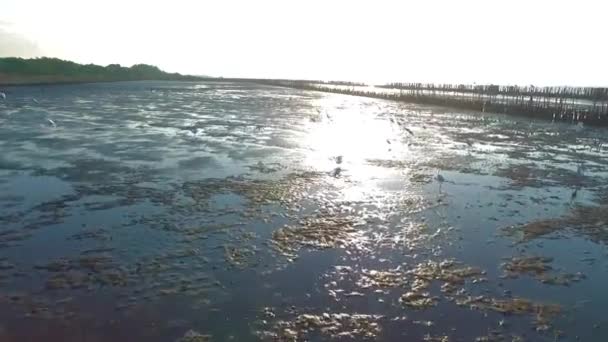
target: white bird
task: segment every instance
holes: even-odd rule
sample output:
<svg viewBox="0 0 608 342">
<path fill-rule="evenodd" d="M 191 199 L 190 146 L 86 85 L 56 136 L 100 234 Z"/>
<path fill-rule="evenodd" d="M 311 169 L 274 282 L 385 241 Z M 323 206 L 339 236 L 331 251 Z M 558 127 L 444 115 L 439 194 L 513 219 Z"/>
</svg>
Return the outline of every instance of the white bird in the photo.
<svg viewBox="0 0 608 342">
<path fill-rule="evenodd" d="M 36 98 L 32 98 L 32 101 L 37 104 L 39 104 L 39 102 Z"/>
<path fill-rule="evenodd" d="M 52 127 L 56 127 L 56 123 L 51 119 L 47 119 L 47 121 Z"/>
<path fill-rule="evenodd" d="M 0 98 L 3 98 L 1 99 L 6 100 L 6 94 L 4 92 L 0 92 Z"/>
</svg>

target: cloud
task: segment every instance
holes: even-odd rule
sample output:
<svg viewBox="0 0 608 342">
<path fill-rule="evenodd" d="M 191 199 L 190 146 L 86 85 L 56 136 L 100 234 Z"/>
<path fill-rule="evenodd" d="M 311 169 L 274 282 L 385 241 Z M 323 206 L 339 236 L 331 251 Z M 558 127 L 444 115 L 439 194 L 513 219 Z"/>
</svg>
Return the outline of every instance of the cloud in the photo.
<svg viewBox="0 0 608 342">
<path fill-rule="evenodd" d="M 41 50 L 36 44 L 19 34 L 8 31 L 4 27 L 10 26 L 9 23 L 0 21 L 0 57 L 20 57 L 29 58 L 39 56 L 41 55 Z"/>
</svg>

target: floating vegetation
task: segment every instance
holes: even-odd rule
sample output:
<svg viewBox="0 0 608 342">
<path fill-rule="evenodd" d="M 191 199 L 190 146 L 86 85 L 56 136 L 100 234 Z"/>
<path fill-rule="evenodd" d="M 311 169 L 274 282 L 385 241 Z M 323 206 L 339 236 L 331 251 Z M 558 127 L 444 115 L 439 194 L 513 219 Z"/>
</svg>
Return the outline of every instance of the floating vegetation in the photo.
<svg viewBox="0 0 608 342">
<path fill-rule="evenodd" d="M 184 335 L 184 336 L 176 340 L 176 342 L 208 342 L 212 340 L 211 335 L 202 334 L 194 330 L 188 330 Z"/>
<path fill-rule="evenodd" d="M 525 242 L 548 235 L 561 232 L 570 232 L 588 237 L 592 240 L 597 242 L 608 243 L 608 230 L 605 223 L 608 222 L 608 206 L 580 206 L 575 208 L 567 215 L 560 218 L 535 221 L 522 225 L 503 228 L 502 231 L 505 235 L 516 237 L 520 242 Z"/>
<path fill-rule="evenodd" d="M 550 319 L 561 313 L 561 306 L 553 304 L 542 304 L 533 302 L 529 300 L 520 298 L 500 299 L 490 298 L 483 296 L 472 297 L 467 295 L 466 297 L 456 298 L 455 303 L 461 306 L 467 306 L 474 309 L 493 311 L 508 315 L 530 315 L 534 317 L 534 323 L 537 331 L 545 331 L 550 329 Z"/>
<path fill-rule="evenodd" d="M 493 330 L 494 331 L 490 331 L 487 335 L 478 337 L 475 340 L 475 342 L 522 342 L 524 341 L 522 337 L 517 335 L 510 334 L 508 335 L 503 333 L 499 331 Z"/>
<path fill-rule="evenodd" d="M 470 279 L 474 282 L 484 281 L 485 272 L 478 268 L 462 265 L 453 260 L 445 260 L 441 262 L 429 261 L 419 264 L 408 273 L 416 277 L 416 279 L 426 281 L 439 280 L 450 284 L 459 285 L 464 284 L 465 280 Z"/>
<path fill-rule="evenodd" d="M 422 184 L 430 183 L 434 180 L 433 179 L 432 175 L 428 174 L 420 173 L 412 173 L 410 177 L 410 181 L 413 183 L 424 183 Z"/>
<path fill-rule="evenodd" d="M 109 286 L 122 287 L 127 285 L 129 278 L 129 274 L 125 269 L 118 267 L 110 255 L 103 254 L 86 254 L 74 259 L 61 259 L 49 262 L 50 263 L 35 266 L 36 269 L 45 270 L 51 273 L 46 282 L 46 288 L 51 290 L 58 289 L 76 289 L 85 288 L 92 290 L 95 285 L 100 286 Z"/>
<path fill-rule="evenodd" d="M 511 258 L 508 262 L 502 264 L 505 271 L 505 276 L 510 277 L 516 277 L 520 274 L 531 274 L 535 276 L 544 274 L 552 269 L 549 264 L 554 260 L 550 258 L 534 256 L 532 257 L 515 257 Z"/>
<path fill-rule="evenodd" d="M 317 172 L 302 172 L 300 173 L 290 173 L 278 181 L 258 180 L 248 179 L 241 177 L 229 177 L 221 179 L 207 179 L 203 181 L 191 182 L 183 183 L 182 188 L 184 194 L 192 198 L 198 204 L 207 205 L 210 198 L 214 195 L 225 193 L 232 193 L 243 196 L 249 201 L 249 205 L 253 205 L 257 206 L 277 202 L 289 206 L 296 204 L 296 200 L 300 199 L 304 191 L 312 186 L 314 181 L 318 180 L 325 174 Z"/>
<path fill-rule="evenodd" d="M 511 179 L 511 187 L 517 188 L 528 187 L 540 188 L 543 187 L 559 185 L 570 187 L 575 186 L 591 186 L 597 184 L 597 181 L 591 177 L 585 176 L 571 170 L 565 168 L 542 166 L 532 163 L 527 164 L 511 165 L 498 169 L 493 175 L 506 178 Z"/>
<path fill-rule="evenodd" d="M 423 337 L 423 341 L 428 342 L 449 342 L 449 337 L 446 335 L 434 336 L 430 336 L 432 335 L 428 334 Z"/>
<path fill-rule="evenodd" d="M 406 277 L 404 273 L 397 270 L 384 271 L 372 270 L 362 270 L 360 278 L 357 282 L 357 285 L 362 288 L 381 287 L 379 288 L 396 287 L 400 287 L 406 284 Z"/>
<path fill-rule="evenodd" d="M 409 307 L 419 309 L 423 309 L 431 307 L 436 305 L 439 298 L 431 296 L 429 292 L 415 291 L 411 291 L 404 294 L 399 298 L 399 302 Z"/>
<path fill-rule="evenodd" d="M 515 257 L 502 264 L 505 273 L 504 277 L 512 278 L 516 278 L 524 274 L 533 276 L 536 279 L 545 284 L 569 286 L 573 282 L 577 282 L 584 279 L 584 275 L 580 273 L 573 274 L 561 273 L 556 275 L 550 274 L 553 270 L 550 264 L 553 260 L 552 258 L 534 256 L 530 257 Z"/>
<path fill-rule="evenodd" d="M 500 177 L 511 179 L 511 185 L 517 187 L 541 187 L 549 185 L 549 182 L 545 179 L 546 173 L 539 168 L 532 165 L 516 165 L 497 170 L 494 175 Z"/>
<path fill-rule="evenodd" d="M 399 300 L 403 304 L 409 307 L 420 309 L 431 307 L 437 304 L 438 298 L 431 295 L 427 290 L 430 286 L 432 281 L 440 281 L 445 282 L 440 289 L 446 293 L 453 293 L 469 279 L 474 282 L 478 282 L 484 280 L 483 275 L 485 274 L 481 269 L 466 266 L 462 266 L 451 260 L 445 260 L 441 262 L 429 261 L 419 264 L 415 267 L 407 272 L 408 275 L 413 276 L 414 280 L 410 284 L 410 291 L 402 295 Z"/>
<path fill-rule="evenodd" d="M 265 340 L 282 341 L 295 341 L 306 340 L 315 334 L 319 334 L 325 338 L 344 338 L 353 340 L 370 339 L 374 339 L 381 333 L 381 328 L 378 322 L 384 316 L 376 315 L 355 314 L 341 313 L 324 313 L 321 315 L 305 314 L 301 314 L 291 321 L 279 321 L 274 324 L 270 331 L 261 332 L 260 334 Z"/>
<path fill-rule="evenodd" d="M 344 248 L 354 243 L 355 237 L 357 231 L 353 226 L 354 222 L 350 218 L 334 217 L 315 217 L 305 219 L 297 226 L 287 226 L 279 229 L 273 232 L 271 242 L 274 247 L 282 254 L 290 258 L 295 257 L 298 250 L 304 247 L 313 249 L 336 248 Z"/>
<path fill-rule="evenodd" d="M 369 159 L 365 161 L 370 165 L 387 168 L 405 169 L 409 169 L 412 167 L 412 163 L 402 161 L 398 160 L 389 159 L 385 160 L 379 159 Z"/>
<path fill-rule="evenodd" d="M 233 266 L 239 268 L 244 268 L 251 265 L 253 262 L 252 258 L 255 256 L 255 250 L 249 247 L 243 246 L 224 246 L 225 254 L 225 258 L 228 263 Z"/>
</svg>

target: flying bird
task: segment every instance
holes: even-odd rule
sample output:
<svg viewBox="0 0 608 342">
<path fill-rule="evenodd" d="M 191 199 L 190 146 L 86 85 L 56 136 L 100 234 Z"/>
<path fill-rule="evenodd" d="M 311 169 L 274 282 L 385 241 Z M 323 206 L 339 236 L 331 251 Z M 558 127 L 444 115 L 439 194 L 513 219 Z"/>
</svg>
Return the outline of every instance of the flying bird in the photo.
<svg viewBox="0 0 608 342">
<path fill-rule="evenodd" d="M 47 121 L 49 124 L 50 125 L 53 127 L 56 127 L 56 124 L 52 119 L 48 118 Z"/>
<path fill-rule="evenodd" d="M 3 98 L 1 99 L 6 100 L 6 94 L 4 92 L 0 92 L 0 98 Z"/>
<path fill-rule="evenodd" d="M 412 131 L 408 128 L 407 127 L 403 127 L 409 134 L 414 135 L 413 131 Z"/>
</svg>

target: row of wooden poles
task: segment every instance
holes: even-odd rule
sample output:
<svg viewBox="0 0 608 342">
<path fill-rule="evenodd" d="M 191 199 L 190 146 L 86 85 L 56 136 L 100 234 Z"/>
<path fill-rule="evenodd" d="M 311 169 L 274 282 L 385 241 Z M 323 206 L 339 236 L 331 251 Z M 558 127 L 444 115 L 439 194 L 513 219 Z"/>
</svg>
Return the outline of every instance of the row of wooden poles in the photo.
<svg viewBox="0 0 608 342">
<path fill-rule="evenodd" d="M 523 87 L 511 86 L 481 85 L 461 85 L 417 83 L 397 83 L 374 87 L 343 84 L 336 84 L 306 81 L 272 80 L 263 80 L 262 83 L 307 90 L 312 90 L 401 101 L 424 104 L 446 106 L 463 109 L 500 113 L 576 123 L 581 122 L 591 125 L 600 126 L 608 126 L 608 88 L 545 87 L 541 88 L 530 86 Z"/>
<path fill-rule="evenodd" d="M 518 96 L 524 96 L 560 98 L 571 98 L 584 99 L 597 102 L 608 101 L 608 88 L 588 87 L 537 87 L 532 85 L 528 86 L 523 86 L 479 85 L 457 84 L 410 83 L 392 83 L 378 87 L 386 88 L 410 90 L 420 90 L 446 92 L 477 93 L 481 93 L 495 95 Z"/>
</svg>

